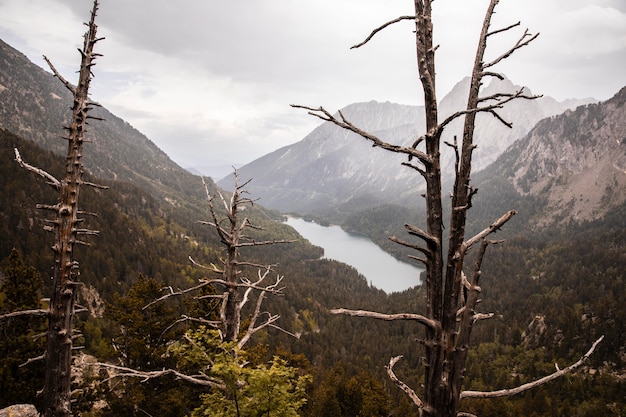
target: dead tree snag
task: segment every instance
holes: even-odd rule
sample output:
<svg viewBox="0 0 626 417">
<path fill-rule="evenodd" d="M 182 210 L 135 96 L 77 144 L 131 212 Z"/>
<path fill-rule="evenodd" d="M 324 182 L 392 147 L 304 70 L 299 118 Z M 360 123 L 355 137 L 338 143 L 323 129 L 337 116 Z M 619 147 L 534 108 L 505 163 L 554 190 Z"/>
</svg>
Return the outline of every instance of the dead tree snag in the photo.
<svg viewBox="0 0 626 417">
<path fill-rule="evenodd" d="M 432 0 L 414 0 L 415 15 L 397 18 L 373 30 L 366 40 L 352 48 L 357 48 L 366 44 L 383 29 L 390 25 L 406 20 L 414 20 L 417 66 L 425 102 L 426 131 L 410 147 L 391 144 L 355 126 L 340 112 L 335 116 L 322 107 L 292 106 L 306 109 L 312 115 L 360 135 L 377 147 L 407 156 L 407 161 L 402 164 L 416 170 L 426 182 L 426 230 L 410 224 L 405 225 L 408 234 L 419 239 L 418 244 L 394 237 L 390 239 L 421 253 L 412 257 L 426 266 L 425 286 L 427 303 L 425 314 L 383 314 L 359 310 L 335 309 L 332 313 L 388 320 L 412 320 L 424 325 L 426 336 L 420 343 L 425 349 L 425 380 L 422 396 L 396 377 L 393 367 L 402 357 L 392 358 L 387 367 L 388 376 L 407 394 L 423 415 L 433 417 L 454 417 L 465 414 L 459 411 L 460 398 L 496 395 L 461 392 L 473 323 L 492 316 L 475 311 L 481 288 L 479 284 L 482 261 L 488 246 L 499 242 L 487 239 L 516 214 L 514 210 L 507 212 L 478 234 L 468 239 L 465 231 L 467 212 L 472 206 L 472 197 L 478 192 L 471 184 L 472 154 L 476 146 L 473 135 L 477 113 L 488 113 L 507 126 L 512 127 L 498 112 L 505 104 L 513 100 L 538 98 L 527 94 L 521 89 L 513 93 L 502 93 L 485 96 L 479 94 L 484 77 L 504 78 L 491 68 L 537 38 L 538 34 L 530 35 L 526 30 L 512 46 L 490 62 L 484 62 L 488 39 L 517 27 L 519 23 L 495 30 L 490 29 L 492 16 L 499 0 L 491 0 L 485 15 L 475 56 L 466 108 L 439 121 L 435 76 L 435 52 L 437 48 L 433 43 Z M 456 158 L 454 183 L 451 195 L 451 213 L 444 232 L 444 219 L 440 155 L 442 142 L 453 150 Z M 464 117 L 463 135 L 460 142 L 443 140 L 444 130 L 452 121 Z M 466 255 L 473 246 L 479 247 L 473 266 L 466 265 Z M 531 385 L 535 386 L 554 378 L 546 377 Z M 572 371 L 576 367 L 569 367 L 554 374 Z M 592 353 L 598 341 L 581 360 Z"/>
<path fill-rule="evenodd" d="M 76 289 L 79 284 L 79 264 L 74 255 L 75 244 L 87 244 L 79 239 L 79 235 L 98 235 L 97 231 L 78 228 L 80 222 L 78 204 L 81 184 L 105 188 L 83 181 L 83 148 L 85 131 L 88 119 L 97 119 L 88 114 L 95 104 L 90 101 L 88 96 L 94 62 L 98 54 L 94 52 L 94 45 L 100 40 L 96 36 L 97 28 L 95 21 L 99 1 L 95 0 L 93 6 L 87 32 L 85 33 L 83 48 L 79 49 L 81 60 L 78 84 L 74 86 L 61 76 L 49 60 L 44 56 L 53 73 L 73 95 L 72 115 L 70 127 L 65 127 L 69 134 L 64 138 L 68 143 L 64 177 L 60 180 L 43 170 L 32 166 L 23 161 L 17 149 L 15 151 L 17 162 L 23 167 L 43 177 L 60 194 L 56 205 L 39 205 L 38 208 L 52 211 L 55 216 L 47 230 L 54 232 L 55 238 L 52 248 L 54 252 L 53 285 L 48 314 L 47 348 L 45 355 L 46 367 L 43 393 L 44 401 L 44 416 L 49 417 L 72 416 L 70 396 L 72 355 L 72 335 L 76 296 Z"/>
</svg>

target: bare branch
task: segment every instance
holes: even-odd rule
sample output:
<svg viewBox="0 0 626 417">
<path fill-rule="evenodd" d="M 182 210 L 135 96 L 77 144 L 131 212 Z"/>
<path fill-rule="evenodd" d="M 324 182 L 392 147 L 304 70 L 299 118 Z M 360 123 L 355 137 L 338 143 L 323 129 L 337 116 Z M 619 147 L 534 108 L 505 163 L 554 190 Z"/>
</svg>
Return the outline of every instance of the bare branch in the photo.
<svg viewBox="0 0 626 417">
<path fill-rule="evenodd" d="M 487 33 L 486 37 L 487 37 L 503 32 L 507 31 L 515 27 L 520 26 L 521 22 L 519 22 L 519 21 L 515 23 L 503 28 L 492 31 Z"/>
<path fill-rule="evenodd" d="M 155 304 L 168 298 L 176 296 L 180 296 L 199 289 L 208 285 L 215 281 L 213 280 L 200 280 L 200 284 L 197 285 L 184 290 L 173 291 L 172 287 L 168 287 L 164 288 L 169 290 L 170 292 L 152 301 L 143 307 L 142 306 L 142 310 L 145 310 L 151 306 Z"/>
<path fill-rule="evenodd" d="M 49 310 L 45 309 L 35 309 L 31 310 L 25 310 L 8 313 L 0 315 L 0 320 L 10 318 L 24 316 L 34 316 L 45 317 L 49 315 Z"/>
<path fill-rule="evenodd" d="M 85 181 L 83 181 L 79 182 L 83 185 L 89 186 L 93 188 L 101 189 L 105 190 L 110 188 L 109 187 L 104 185 L 96 184 L 91 182 Z"/>
<path fill-rule="evenodd" d="M 192 263 L 194 265 L 201 268 L 209 270 L 216 273 L 222 274 L 223 270 L 217 267 L 215 264 L 211 263 L 210 266 L 211 267 L 207 266 L 201 264 L 197 262 L 190 256 L 188 258 Z"/>
<path fill-rule="evenodd" d="M 396 237 L 396 236 L 392 236 L 388 239 L 394 242 L 404 246 L 418 251 L 421 252 L 427 256 L 431 256 L 432 252 L 429 250 L 425 248 L 423 248 L 417 245 L 410 243 Z"/>
<path fill-rule="evenodd" d="M 50 68 L 53 73 L 65 86 L 72 94 L 75 94 L 75 87 L 60 74 L 56 69 L 49 59 L 44 55 L 43 54 L 43 58 Z M 83 52 L 79 49 L 79 53 L 80 51 L 83 56 Z"/>
<path fill-rule="evenodd" d="M 220 226 L 217 214 L 213 205 L 213 197 L 210 193 L 208 186 L 203 178 L 201 178 L 204 187 L 212 218 L 213 218 L 213 223 L 204 223 L 210 225 L 214 227 L 220 238 L 222 242 L 227 244 L 229 241 L 229 236 L 227 231 Z M 226 202 L 221 194 L 219 194 L 225 206 L 226 206 Z M 227 212 L 229 207 L 226 207 Z M 201 224 L 204 222 L 200 222 Z"/>
<path fill-rule="evenodd" d="M 422 401 L 418 396 L 415 391 L 403 382 L 399 380 L 393 371 L 393 368 L 398 361 L 404 356 L 400 355 L 390 359 L 389 364 L 385 367 L 388 375 L 392 382 L 398 386 L 401 390 L 405 392 L 416 406 L 421 410 L 425 407 Z"/>
<path fill-rule="evenodd" d="M 484 97 L 478 99 L 478 103 L 494 100 L 496 102 L 480 107 L 476 107 L 456 112 L 449 116 L 439 124 L 438 129 L 439 133 L 443 131 L 447 125 L 457 118 L 471 114 L 483 112 L 492 112 L 493 110 L 503 108 L 504 105 L 516 99 L 526 99 L 530 100 L 540 98 L 542 95 L 527 95 L 523 93 L 524 88 L 522 88 L 513 93 L 499 93 Z M 506 125 L 510 127 L 508 123 L 501 119 L 500 120 Z M 496 73 L 487 73 L 493 75 Z"/>
<path fill-rule="evenodd" d="M 494 110 L 490 110 L 489 113 L 491 114 L 503 124 L 507 127 L 512 129 L 513 125 L 511 122 L 508 122 L 504 119 Z"/>
<path fill-rule="evenodd" d="M 414 235 L 421 238 L 428 244 L 433 245 L 439 245 L 439 239 L 425 231 L 415 226 L 409 224 L 405 224 L 405 228 L 408 230 L 409 234 Z"/>
<path fill-rule="evenodd" d="M 404 166 L 411 168 L 419 172 L 419 174 L 423 176 L 423 178 L 426 174 L 426 172 L 421 168 L 417 166 L 407 162 L 402 162 L 401 165 Z M 409 154 L 409 159 L 411 159 L 411 157 Z"/>
<path fill-rule="evenodd" d="M 536 39 L 539 35 L 539 33 L 532 35 L 528 32 L 527 28 L 522 35 L 518 40 L 513 47 L 512 47 L 507 51 L 492 61 L 483 65 L 484 70 L 485 69 L 495 65 L 501 61 L 507 58 L 513 54 L 517 50 L 529 44 Z M 529 37 L 529 39 L 525 39 Z"/>
<path fill-rule="evenodd" d="M 360 43 L 352 46 L 350 49 L 356 49 L 364 45 L 370 41 L 377 33 L 389 26 L 404 20 L 415 20 L 415 16 L 402 16 L 390 21 L 389 21 L 375 29 L 374 29 L 366 39 Z"/>
<path fill-rule="evenodd" d="M 416 321 L 428 327 L 433 330 L 436 330 L 440 328 L 440 324 L 436 321 L 419 314 L 408 313 L 386 314 L 363 310 L 351 310 L 342 308 L 329 310 L 331 314 L 372 318 L 385 321 L 408 320 Z"/>
<path fill-rule="evenodd" d="M 498 219 L 485 229 L 473 237 L 463 243 L 460 250 L 464 253 L 465 252 L 478 241 L 484 238 L 490 234 L 495 232 L 509 220 L 517 213 L 515 210 L 510 210 Z"/>
<path fill-rule="evenodd" d="M 203 374 L 193 375 L 187 375 L 172 369 L 165 369 L 156 371 L 141 371 L 121 366 L 99 362 L 94 363 L 86 363 L 85 366 L 98 366 L 115 370 L 121 372 L 106 379 L 105 382 L 114 378 L 140 378 L 144 382 L 153 379 L 171 375 L 177 378 L 196 385 L 204 386 L 221 389 L 225 389 L 225 385 L 223 381 Z"/>
<path fill-rule="evenodd" d="M 56 191 L 60 190 L 61 186 L 61 182 L 54 177 L 54 176 L 43 170 L 39 168 L 33 166 L 23 161 L 19 152 L 17 148 L 14 148 L 15 155 L 15 159 L 21 167 L 26 169 L 46 179 L 48 184 L 52 186 Z"/>
<path fill-rule="evenodd" d="M 459 398 L 489 398 L 506 397 L 515 395 L 544 384 L 558 378 L 579 368 L 593 353 L 599 343 L 603 340 L 604 336 L 602 336 L 594 342 L 589 350 L 575 363 L 563 369 L 558 370 L 553 373 L 542 378 L 519 386 L 514 388 L 495 391 L 484 392 L 482 391 L 462 391 Z"/>
<path fill-rule="evenodd" d="M 472 318 L 474 322 L 481 320 L 489 319 L 493 317 L 494 315 L 494 313 L 475 313 L 472 317 Z"/>
<path fill-rule="evenodd" d="M 506 78 L 501 74 L 496 72 L 487 71 L 483 71 L 480 75 L 481 80 L 483 77 L 490 76 L 498 79 L 502 81 Z"/>
<path fill-rule="evenodd" d="M 355 126 L 346 119 L 340 111 L 338 112 L 341 118 L 341 120 L 332 115 L 322 107 L 316 108 L 292 104 L 291 107 L 296 108 L 308 109 L 310 114 L 321 119 L 332 123 L 340 127 L 351 131 L 372 142 L 374 147 L 378 147 L 392 152 L 409 155 L 416 158 L 426 165 L 430 165 L 432 162 L 432 158 L 425 153 L 411 147 L 394 145 L 383 141 L 381 139 L 374 135 L 364 131 Z"/>
<path fill-rule="evenodd" d="M 286 240 L 282 239 L 284 240 L 279 240 L 259 241 L 243 242 L 236 245 L 234 246 L 239 247 L 259 246 L 266 245 L 280 244 L 287 243 L 293 243 L 298 241 L 296 239 L 292 240 Z"/>
<path fill-rule="evenodd" d="M 39 362 L 45 360 L 45 353 L 41 355 L 36 357 L 30 358 L 25 362 L 19 365 L 18 367 L 24 367 L 32 363 Z"/>
</svg>

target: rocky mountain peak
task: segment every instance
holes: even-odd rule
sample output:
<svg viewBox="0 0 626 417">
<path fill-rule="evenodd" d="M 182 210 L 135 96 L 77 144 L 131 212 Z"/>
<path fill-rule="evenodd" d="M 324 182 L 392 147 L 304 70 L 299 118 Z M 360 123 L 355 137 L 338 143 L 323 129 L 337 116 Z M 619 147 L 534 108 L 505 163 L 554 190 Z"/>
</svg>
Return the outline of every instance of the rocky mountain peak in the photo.
<svg viewBox="0 0 626 417">
<path fill-rule="evenodd" d="M 548 210 L 555 217 L 565 217 L 575 220 L 584 220 L 596 218 L 614 205 L 622 203 L 626 198 L 626 114 L 626 89 L 623 89 L 611 99 L 603 103 L 588 104 L 541 121 L 521 140 L 513 147 L 512 152 L 519 152 L 513 165 L 513 183 L 519 194 L 534 195 L 546 195 L 550 203 Z M 571 212 L 573 216 L 563 216 L 567 212 Z"/>
<path fill-rule="evenodd" d="M 254 195 L 261 198 L 266 206 L 286 212 L 332 216 L 338 212 L 349 212 L 390 202 L 406 205 L 412 205 L 424 186 L 423 180 L 410 169 L 400 165 L 405 159 L 398 155 L 376 149 L 357 135 L 329 123 L 323 123 L 300 141 L 280 149 L 240 168 L 240 176 L 254 179 L 248 190 Z M 475 141 L 478 145 L 473 164 L 479 170 L 492 162 L 513 142 L 524 135 L 541 119 L 552 114 L 547 112 L 538 100 L 517 100 L 499 110 L 501 116 L 514 124 L 511 130 L 490 114 L 478 114 Z M 351 123 L 389 143 L 406 145 L 412 143 L 425 129 L 424 113 L 422 106 L 408 106 L 394 103 L 370 101 L 348 105 L 340 111 Z M 440 114 L 442 118 L 466 107 L 469 78 L 464 78 L 440 101 Z M 522 88 L 506 78 L 502 80 L 494 78 L 484 88 L 483 96 L 499 92 L 512 93 Z M 454 153 L 447 147 L 442 150 L 442 169 L 451 177 L 453 171 Z M 455 135 L 460 138 L 462 134 L 463 120 L 459 118 L 449 125 L 444 134 L 445 140 L 451 140 Z M 232 177 L 227 177 L 217 183 L 226 190 L 232 186 Z M 558 101 L 552 100 L 552 112 L 558 107 Z"/>
</svg>

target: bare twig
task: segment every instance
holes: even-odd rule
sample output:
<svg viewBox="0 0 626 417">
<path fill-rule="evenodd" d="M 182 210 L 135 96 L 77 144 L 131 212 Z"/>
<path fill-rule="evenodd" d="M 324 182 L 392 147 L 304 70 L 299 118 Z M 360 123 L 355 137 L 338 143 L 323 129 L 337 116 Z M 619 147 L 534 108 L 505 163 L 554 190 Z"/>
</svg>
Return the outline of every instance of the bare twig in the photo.
<svg viewBox="0 0 626 417">
<path fill-rule="evenodd" d="M 385 321 L 405 320 L 416 321 L 423 324 L 431 329 L 436 330 L 440 328 L 440 324 L 436 321 L 419 314 L 408 313 L 386 314 L 363 310 L 352 310 L 341 308 L 329 310 L 331 314 L 372 318 Z"/>
<path fill-rule="evenodd" d="M 415 16 L 401 16 L 397 18 L 387 22 L 372 31 L 366 39 L 360 43 L 352 46 L 350 49 L 355 49 L 360 47 L 364 45 L 370 41 L 377 33 L 389 26 L 404 20 L 415 20 Z"/>
<path fill-rule="evenodd" d="M 14 148 L 15 155 L 15 159 L 20 166 L 42 177 L 48 181 L 46 182 L 56 190 L 60 190 L 61 185 L 60 181 L 50 174 L 44 170 L 33 166 L 23 161 L 19 152 L 17 148 Z"/>
<path fill-rule="evenodd" d="M 495 102 L 488 105 L 476 107 L 456 112 L 449 116 L 440 123 L 438 127 L 438 131 L 442 132 L 448 124 L 459 117 L 475 113 L 488 112 L 492 112 L 496 109 L 503 108 L 504 105 L 516 99 L 522 99 L 533 100 L 541 97 L 541 95 L 530 95 L 524 94 L 524 88 L 522 88 L 513 93 L 498 93 L 490 96 L 478 98 L 478 103 L 495 100 Z M 500 118 L 503 123 L 509 127 L 511 127 L 509 123 Z"/>
<path fill-rule="evenodd" d="M 99 362 L 94 363 L 87 363 L 86 366 L 98 366 L 111 369 L 119 372 L 106 379 L 104 382 L 116 378 L 140 378 L 144 382 L 153 379 L 171 375 L 178 379 L 197 385 L 221 389 L 225 389 L 225 385 L 222 380 L 202 374 L 192 375 L 187 375 L 172 369 L 167 369 L 151 371 L 143 371 L 116 365 Z"/>
<path fill-rule="evenodd" d="M 584 363 L 593 353 L 599 343 L 603 340 L 604 336 L 602 336 L 594 342 L 589 350 L 575 363 L 563 369 L 558 369 L 553 373 L 537 380 L 524 384 L 514 388 L 486 392 L 480 391 L 462 391 L 459 398 L 489 398 L 506 397 L 515 395 L 544 384 L 560 377 L 575 370 L 584 364 Z"/>
<path fill-rule="evenodd" d="M 8 313 L 0 315 L 0 320 L 10 318 L 24 316 L 36 316 L 45 317 L 49 315 L 49 310 L 45 309 L 34 309 L 30 310 L 25 310 Z"/>
<path fill-rule="evenodd" d="M 397 378 L 393 370 L 393 368 L 398 361 L 404 356 L 400 355 L 390 359 L 389 364 L 385 367 L 388 375 L 392 382 L 398 386 L 401 390 L 405 392 L 416 406 L 421 410 L 425 407 L 422 401 L 418 396 L 415 391 L 403 382 Z"/>
<path fill-rule="evenodd" d="M 536 39 L 539 35 L 539 33 L 532 35 L 526 29 L 522 35 L 515 44 L 515 45 L 508 50 L 504 53 L 492 61 L 483 65 L 484 70 L 485 69 L 495 65 L 501 61 L 507 58 L 513 54 L 517 50 L 529 44 Z"/>
<path fill-rule="evenodd" d="M 462 252 L 465 252 L 471 247 L 478 241 L 484 238 L 494 232 L 498 230 L 509 220 L 517 213 L 515 210 L 510 210 L 494 222 L 489 226 L 462 244 L 461 249 Z"/>
<path fill-rule="evenodd" d="M 372 134 L 364 131 L 355 126 L 346 119 L 340 111 L 337 111 L 341 118 L 339 119 L 330 114 L 327 110 L 322 107 L 315 108 L 299 105 L 292 104 L 291 107 L 309 110 L 309 114 L 334 124 L 340 127 L 351 131 L 372 142 L 374 147 L 378 147 L 392 152 L 404 154 L 417 158 L 421 162 L 426 165 L 430 165 L 432 162 L 432 158 L 427 154 L 412 147 L 394 145 L 384 141 Z"/>
<path fill-rule="evenodd" d="M 19 365 L 19 367 L 24 367 L 30 364 L 35 362 L 39 362 L 45 360 L 45 353 L 36 357 L 30 358 L 25 362 Z"/>
</svg>

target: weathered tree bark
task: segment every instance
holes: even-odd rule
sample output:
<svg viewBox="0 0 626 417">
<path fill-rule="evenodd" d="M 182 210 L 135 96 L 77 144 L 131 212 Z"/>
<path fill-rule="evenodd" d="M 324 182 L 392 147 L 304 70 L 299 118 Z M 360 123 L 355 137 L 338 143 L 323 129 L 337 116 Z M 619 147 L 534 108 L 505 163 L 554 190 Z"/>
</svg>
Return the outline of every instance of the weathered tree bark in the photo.
<svg viewBox="0 0 626 417">
<path fill-rule="evenodd" d="M 271 284 L 262 283 L 273 270 L 273 265 L 259 265 L 246 262 L 240 260 L 240 248 L 253 246 L 270 245 L 294 242 L 285 240 L 256 241 L 245 232 L 249 229 L 260 229 L 251 223 L 248 217 L 241 219 L 241 212 L 248 206 L 252 205 L 253 201 L 245 196 L 246 192 L 245 187 L 251 180 L 239 185 L 238 172 L 234 171 L 235 183 L 232 195 L 228 203 L 221 193 L 219 196 L 226 211 L 226 217 L 221 220 L 213 203 L 214 196 L 211 195 L 205 183 L 205 188 L 212 218 L 211 222 L 200 222 L 214 228 L 226 250 L 226 257 L 222 262 L 222 268 L 212 267 L 213 271 L 222 274 L 222 279 L 218 281 L 214 280 L 208 281 L 216 284 L 220 284 L 225 288 L 221 296 L 222 301 L 219 326 L 223 339 L 228 342 L 237 341 L 239 348 L 243 347 L 254 333 L 267 326 L 272 326 L 279 316 L 267 313 L 267 317 L 261 325 L 255 325 L 261 314 L 261 305 L 267 292 L 279 294 L 283 291 L 280 285 L 282 277 L 278 276 L 275 282 Z M 257 303 L 245 334 L 240 334 L 241 318 L 241 311 L 248 301 L 253 290 L 258 292 Z M 258 271 L 258 279 L 254 282 L 242 275 L 241 267 L 245 265 L 256 267 Z M 221 225 L 227 223 L 226 227 Z"/>
<path fill-rule="evenodd" d="M 250 229 L 262 230 L 257 226 L 253 225 L 247 217 L 241 217 L 241 213 L 248 207 L 253 205 L 254 201 L 247 197 L 245 188 L 250 180 L 240 185 L 237 170 L 234 174 L 235 182 L 233 191 L 229 200 L 219 193 L 219 197 L 226 214 L 221 216 L 213 203 L 216 198 L 209 190 L 207 184 L 203 181 L 212 220 L 198 222 L 214 229 L 225 249 L 225 256 L 219 264 L 202 265 L 190 257 L 193 264 L 221 277 L 216 279 L 204 279 L 197 285 L 186 289 L 175 291 L 171 290 L 166 294 L 143 307 L 145 309 L 156 303 L 172 297 L 195 292 L 208 285 L 223 289 L 221 294 L 205 295 L 201 298 L 213 298 L 220 299 L 220 320 L 207 320 L 184 316 L 180 321 L 197 321 L 219 330 L 223 340 L 227 342 L 235 342 L 240 350 L 256 332 L 267 327 L 272 327 L 286 332 L 274 323 L 281 317 L 261 310 L 263 302 L 267 294 L 282 294 L 282 276 L 277 275 L 275 280 L 267 282 L 269 275 L 274 272 L 274 265 L 263 265 L 240 260 L 240 248 L 291 243 L 296 240 L 256 240 L 246 232 Z M 241 329 L 241 311 L 254 296 L 256 293 L 256 303 L 247 327 L 243 332 Z M 243 267 L 253 268 L 257 270 L 257 280 L 252 280 L 243 273 Z"/>
<path fill-rule="evenodd" d="M 86 244 L 78 239 L 78 235 L 98 235 L 97 231 L 78 228 L 79 223 L 83 220 L 78 218 L 79 211 L 78 204 L 81 184 L 97 185 L 83 182 L 83 154 L 84 134 L 88 119 L 96 119 L 88 115 L 93 106 L 88 97 L 94 59 L 99 55 L 92 50 L 97 41 L 95 19 L 98 8 L 98 1 L 94 0 L 87 32 L 85 33 L 83 49 L 79 51 L 82 57 L 77 87 L 72 85 L 62 77 L 48 59 L 44 57 L 54 74 L 73 94 L 72 116 L 66 139 L 68 143 L 64 178 L 60 181 L 45 171 L 25 163 L 16 149 L 16 160 L 23 167 L 45 178 L 52 187 L 59 192 L 59 199 L 56 205 L 39 205 L 38 208 L 53 211 L 56 215 L 49 230 L 54 232 L 55 241 L 52 247 L 54 252 L 53 285 L 48 314 L 47 348 L 45 355 L 46 366 L 43 392 L 44 402 L 44 416 L 49 417 L 72 416 L 70 399 L 71 391 L 72 341 L 73 321 L 75 311 L 76 289 L 79 284 L 79 265 L 74 256 L 75 244 Z"/>
<path fill-rule="evenodd" d="M 489 37 L 516 27 L 519 23 L 490 32 L 491 17 L 499 0 L 491 0 L 485 16 L 475 57 L 466 109 L 457 112 L 439 122 L 435 82 L 435 51 L 431 13 L 432 0 L 414 0 L 415 15 L 401 17 L 386 23 L 373 31 L 366 40 L 352 48 L 363 46 L 384 27 L 405 20 L 414 20 L 417 65 L 425 102 L 426 132 L 409 147 L 390 144 L 350 123 L 340 111 L 336 117 L 322 107 L 316 108 L 294 105 L 309 110 L 310 114 L 360 135 L 382 149 L 407 155 L 409 161 L 402 164 L 416 170 L 424 178 L 426 185 L 426 231 L 410 224 L 405 226 L 409 234 L 420 239 L 420 245 L 391 236 L 391 240 L 420 252 L 421 256 L 411 256 L 426 266 L 426 314 L 384 314 L 359 310 L 334 309 L 332 313 L 388 320 L 413 320 L 425 326 L 426 338 L 420 342 L 425 348 L 425 377 L 423 398 L 396 377 L 393 367 L 401 357 L 392 358 L 387 367 L 389 378 L 407 394 L 423 415 L 433 417 L 456 417 L 459 413 L 462 385 L 473 323 L 492 316 L 475 311 L 480 291 L 479 282 L 483 257 L 489 244 L 500 243 L 486 239 L 516 214 L 514 210 L 507 212 L 488 227 L 470 239 L 466 239 L 465 232 L 467 212 L 472 206 L 472 198 L 477 191 L 470 185 L 472 153 L 476 146 L 473 141 L 474 130 L 477 112 L 489 113 L 507 126 L 512 126 L 498 114 L 498 110 L 512 100 L 538 98 L 525 94 L 523 89 L 513 93 L 502 93 L 481 97 L 480 88 L 484 77 L 504 78 L 488 69 L 534 40 L 539 34 L 530 35 L 526 30 L 513 46 L 491 62 L 483 62 Z M 463 137 L 459 148 L 456 136 L 453 142 L 443 142 L 456 152 L 455 177 L 451 201 L 451 212 L 446 235 L 444 237 L 441 169 L 440 160 L 442 136 L 447 125 L 458 117 L 464 117 Z M 465 256 L 472 247 L 481 242 L 469 280 L 464 273 Z M 558 372 L 557 376 L 546 377 L 527 387 L 539 385 L 576 368 L 579 364 Z M 479 394 L 466 392 L 464 396 L 496 396 L 484 393 Z M 444 256 L 443 242 L 447 238 L 447 252 Z M 598 341 L 581 361 L 590 355 Z M 425 150 L 417 149 L 423 142 Z"/>
<path fill-rule="evenodd" d="M 53 290 L 50 300 L 49 330 L 47 334 L 46 371 L 44 389 L 44 416 L 49 417 L 71 416 L 70 390 L 71 384 L 72 347 L 72 335 L 76 289 L 79 284 L 79 266 L 74 257 L 74 245 L 81 242 L 77 241 L 78 229 L 78 204 L 80 187 L 82 183 L 83 167 L 82 159 L 85 129 L 91 104 L 88 97 L 92 66 L 97 55 L 92 51 L 97 41 L 95 19 L 99 2 L 95 0 L 84 41 L 78 84 L 75 88 L 64 82 L 74 95 L 72 120 L 69 129 L 65 176 L 61 183 L 57 219 L 54 224 L 55 242 L 53 248 L 55 255 Z M 55 70 L 56 76 L 63 80 Z"/>
</svg>

